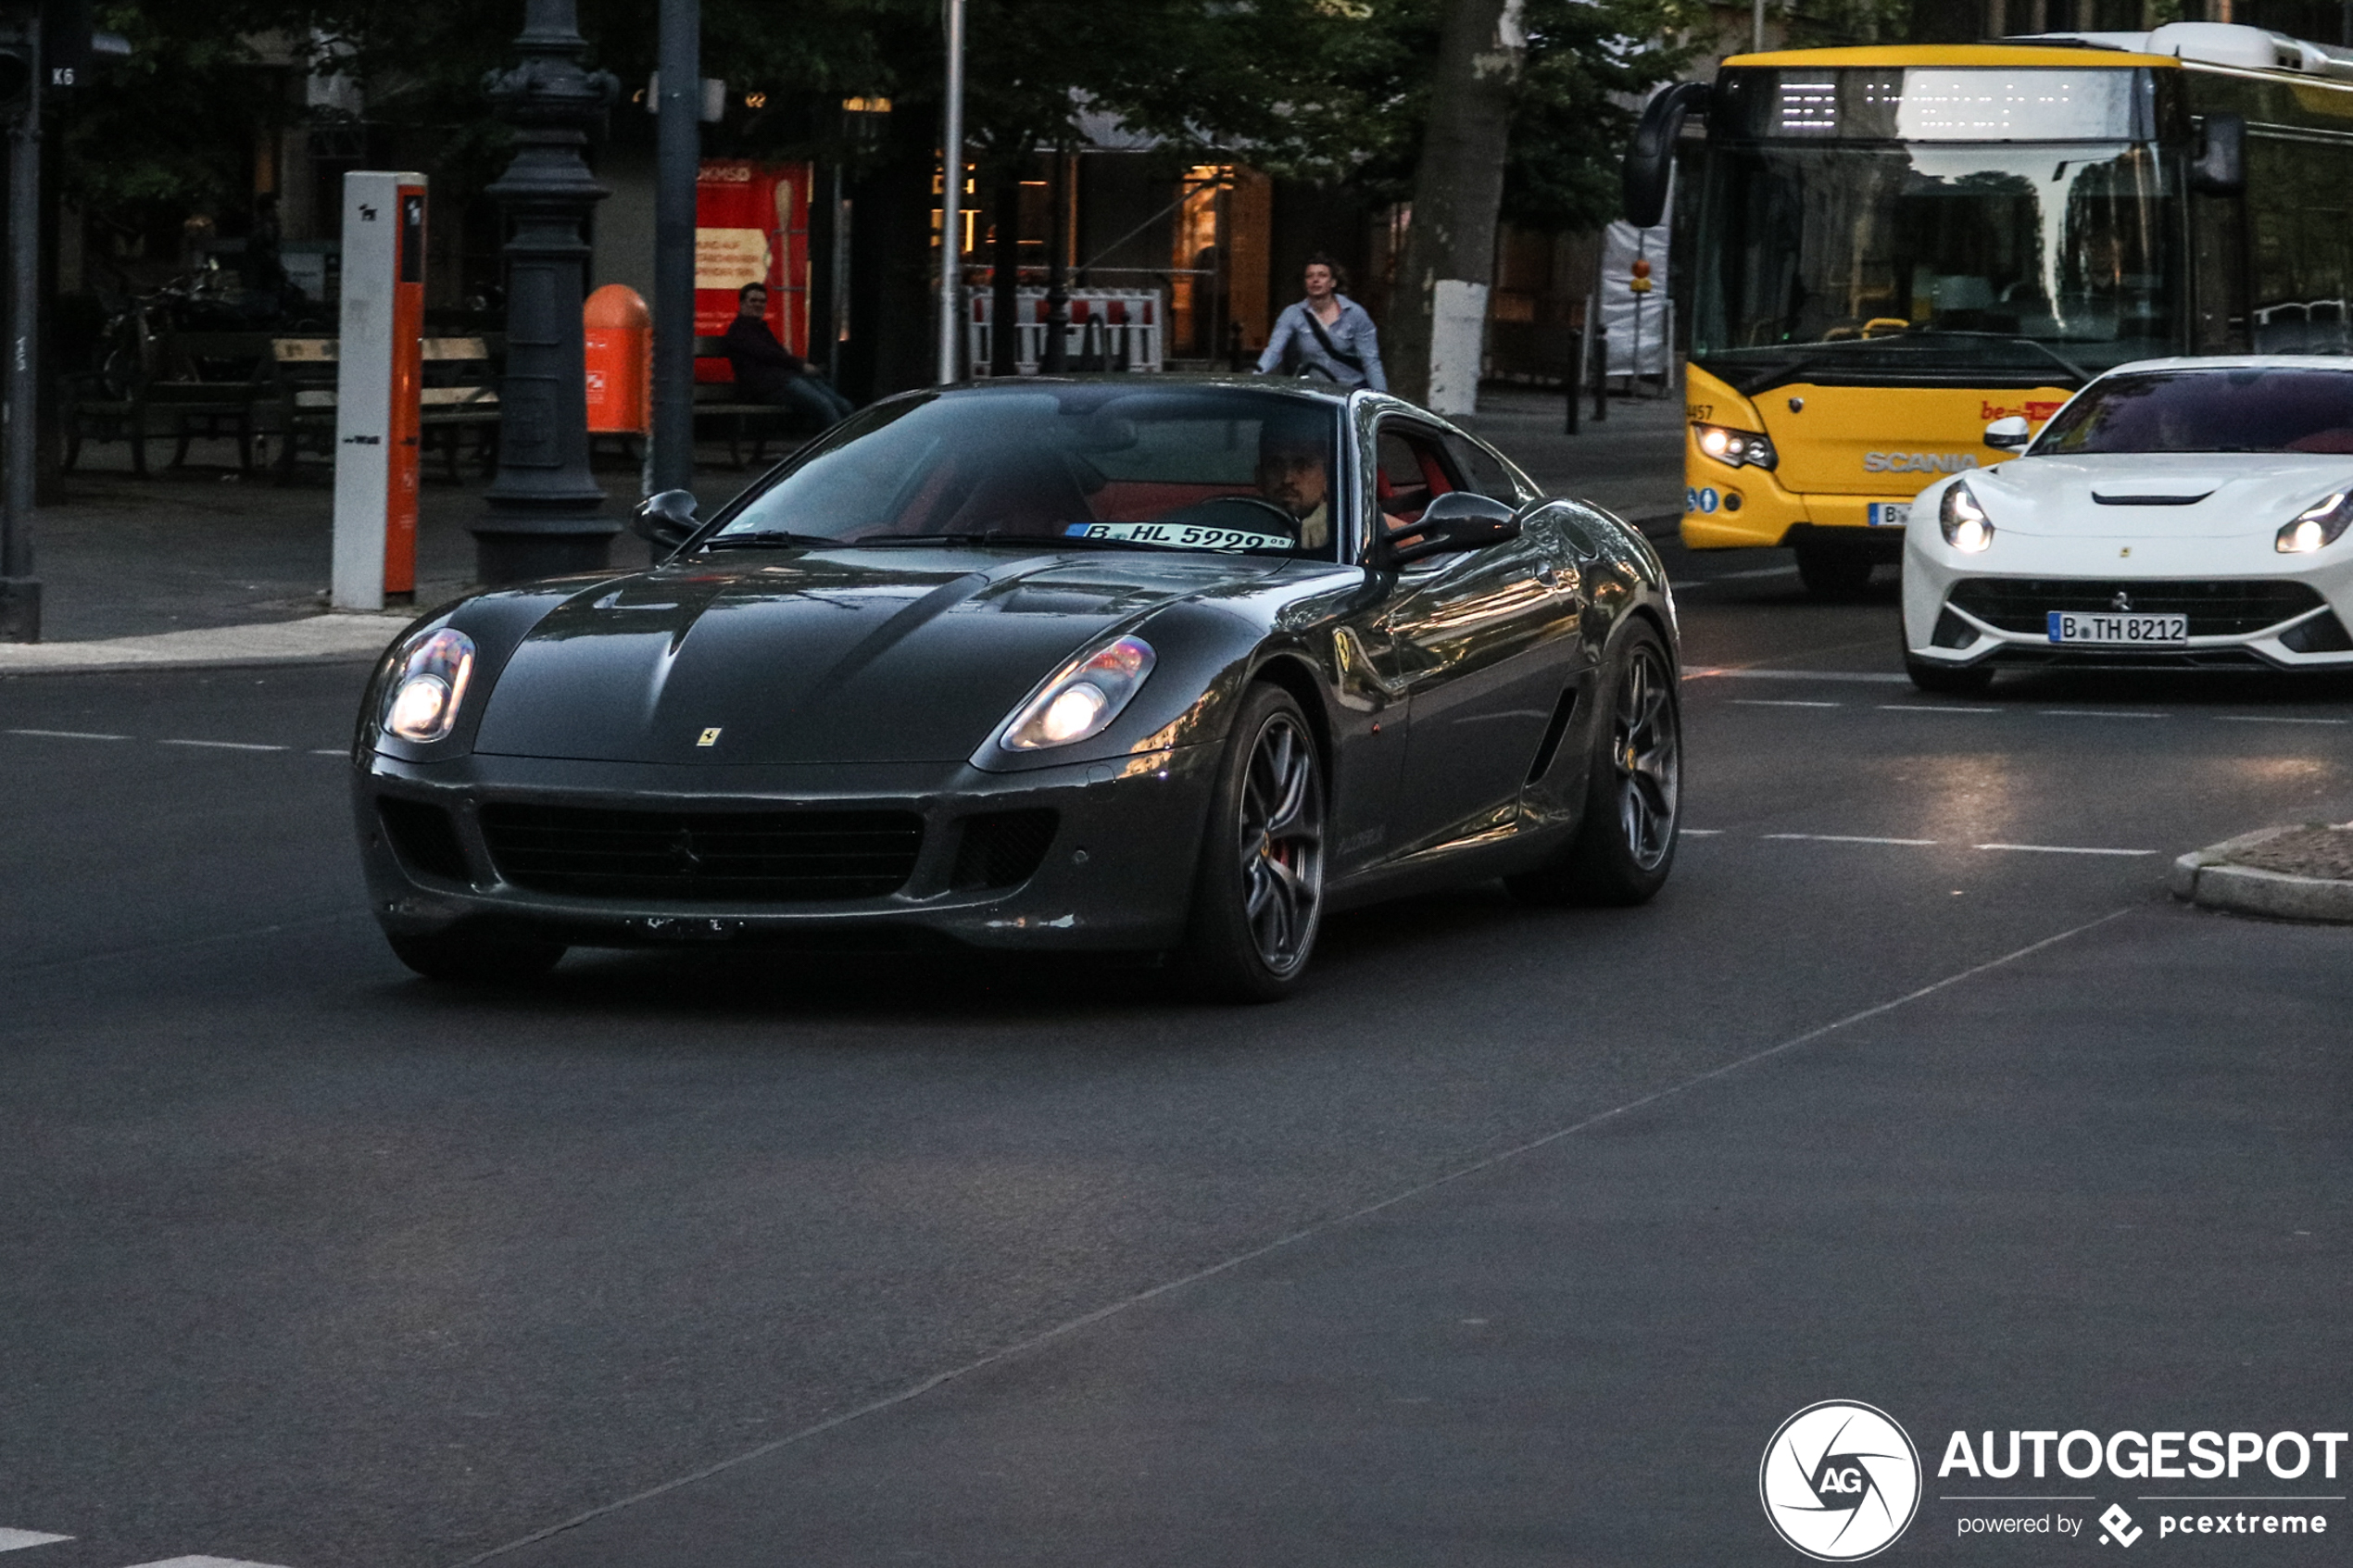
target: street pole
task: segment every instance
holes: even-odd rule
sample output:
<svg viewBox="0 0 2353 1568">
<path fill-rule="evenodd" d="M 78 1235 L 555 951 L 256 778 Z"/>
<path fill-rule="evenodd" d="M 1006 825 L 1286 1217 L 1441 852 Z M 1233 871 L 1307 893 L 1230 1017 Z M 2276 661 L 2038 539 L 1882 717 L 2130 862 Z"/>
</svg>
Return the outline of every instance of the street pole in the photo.
<svg viewBox="0 0 2353 1568">
<path fill-rule="evenodd" d="M 699 0 L 660 0 L 658 155 L 655 232 L 653 328 L 653 429 L 648 493 L 691 488 L 693 476 L 693 400 L 696 300 L 695 260 L 700 124 Z"/>
<path fill-rule="evenodd" d="M 486 192 L 503 204 L 514 231 L 504 250 L 508 264 L 508 360 L 502 383 L 498 472 L 485 495 L 489 515 L 468 526 L 477 538 L 477 571 L 482 583 L 497 584 L 605 567 L 619 522 L 599 514 L 605 496 L 588 470 L 583 308 L 588 247 L 582 238 L 583 221 L 608 192 L 594 180 L 582 157 L 588 134 L 618 93 L 610 74 L 588 75 L 578 64 L 588 46 L 577 29 L 575 0 L 528 0 L 518 68 L 494 79 L 488 94 L 516 129 L 515 158 Z"/>
<path fill-rule="evenodd" d="M 8 301 L 6 387 L 5 483 L 0 484 L 0 641 L 29 643 L 40 641 L 42 583 L 32 573 L 32 530 L 38 449 L 37 417 L 40 232 L 41 89 L 40 27 L 28 20 L 23 46 L 30 69 L 23 110 L 9 133 Z"/>
<path fill-rule="evenodd" d="M 1752 46 L 1753 52 L 1763 53 L 1765 46 L 1765 0 L 1753 0 L 1753 14 Z"/>
<path fill-rule="evenodd" d="M 942 155 L 942 224 L 940 239 L 939 320 L 937 380 L 941 385 L 958 381 L 961 358 L 959 339 L 963 330 L 961 285 L 962 192 L 963 154 L 963 94 L 965 0 L 945 0 L 946 73 Z"/>
</svg>

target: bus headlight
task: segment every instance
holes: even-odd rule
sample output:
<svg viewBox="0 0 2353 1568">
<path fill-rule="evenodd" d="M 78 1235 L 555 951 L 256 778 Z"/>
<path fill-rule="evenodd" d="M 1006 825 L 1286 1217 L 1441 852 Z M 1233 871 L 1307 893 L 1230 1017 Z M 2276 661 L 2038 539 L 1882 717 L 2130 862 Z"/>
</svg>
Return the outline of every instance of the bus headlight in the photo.
<svg viewBox="0 0 2353 1568">
<path fill-rule="evenodd" d="M 2349 523 L 2353 523 L 2353 491 L 2334 493 L 2298 515 L 2280 529 L 2275 539 L 2275 549 L 2281 553 L 2309 553 L 2319 550 L 2344 534 Z"/>
<path fill-rule="evenodd" d="M 1964 481 L 1956 480 L 1946 490 L 1939 506 L 1939 521 L 1943 535 L 1953 547 L 1966 553 L 1982 553 L 1990 546 L 1994 532 L 1988 517 Z"/>
<path fill-rule="evenodd" d="M 1696 443 L 1704 455 L 1731 467 L 1752 466 L 1770 470 L 1777 466 L 1777 454 L 1768 437 L 1763 434 L 1713 424 L 1695 423 L 1692 427 Z"/>
</svg>

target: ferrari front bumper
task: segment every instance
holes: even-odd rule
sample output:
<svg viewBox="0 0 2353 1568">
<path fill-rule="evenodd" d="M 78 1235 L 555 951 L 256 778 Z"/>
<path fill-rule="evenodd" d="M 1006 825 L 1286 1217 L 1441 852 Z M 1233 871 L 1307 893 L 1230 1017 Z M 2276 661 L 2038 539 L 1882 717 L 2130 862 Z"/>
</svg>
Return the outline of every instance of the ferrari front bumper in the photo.
<svg viewBox="0 0 2353 1568">
<path fill-rule="evenodd" d="M 963 765 L 686 766 L 474 756 L 423 765 L 371 755 L 355 769 L 354 809 L 373 910 L 389 933 L 424 935 L 468 924 L 526 931 L 582 946 L 626 947 L 835 940 L 889 947 L 926 938 L 975 947 L 1126 951 L 1172 947 L 1184 934 L 1200 841 L 1222 747 L 1213 742 L 1120 759 L 994 773 Z"/>
</svg>

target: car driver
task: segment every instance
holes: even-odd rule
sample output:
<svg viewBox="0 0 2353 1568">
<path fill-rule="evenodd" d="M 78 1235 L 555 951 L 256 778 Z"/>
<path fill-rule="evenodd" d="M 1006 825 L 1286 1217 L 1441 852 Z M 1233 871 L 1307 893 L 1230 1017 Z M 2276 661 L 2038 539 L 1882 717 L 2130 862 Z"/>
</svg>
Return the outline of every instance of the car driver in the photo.
<svg viewBox="0 0 2353 1568">
<path fill-rule="evenodd" d="M 1326 440 L 1313 428 L 1290 428 L 1270 425 L 1263 433 L 1254 481 L 1264 496 L 1288 512 L 1294 521 L 1300 546 L 1310 550 L 1324 548 L 1329 537 Z"/>
</svg>

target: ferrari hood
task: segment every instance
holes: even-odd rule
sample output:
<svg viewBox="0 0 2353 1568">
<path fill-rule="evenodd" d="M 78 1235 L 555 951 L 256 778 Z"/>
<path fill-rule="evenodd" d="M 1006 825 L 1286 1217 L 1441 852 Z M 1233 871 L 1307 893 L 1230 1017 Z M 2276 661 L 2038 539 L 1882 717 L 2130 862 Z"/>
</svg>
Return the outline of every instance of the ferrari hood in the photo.
<svg viewBox="0 0 2353 1568">
<path fill-rule="evenodd" d="M 1999 530 L 2020 536 L 2147 539 L 2234 536 L 2271 533 L 2329 493 L 2353 485 L 2353 458 L 2337 455 L 2196 453 L 2027 458 L 1972 472 L 1965 480 Z"/>
<path fill-rule="evenodd" d="M 1081 647 L 1151 608 L 1278 568 L 1281 561 L 1202 555 L 1053 554 L 1013 558 L 1000 550 L 846 549 L 811 552 L 748 549 L 718 553 L 593 587 L 558 604 L 522 641 L 497 676 L 474 742 L 478 753 L 620 761 L 736 763 L 960 761 L 972 754 L 1034 686 Z"/>
</svg>

